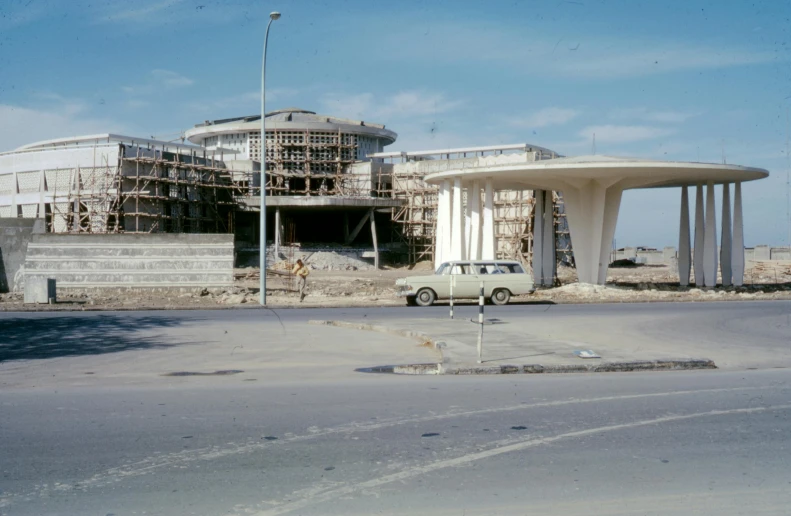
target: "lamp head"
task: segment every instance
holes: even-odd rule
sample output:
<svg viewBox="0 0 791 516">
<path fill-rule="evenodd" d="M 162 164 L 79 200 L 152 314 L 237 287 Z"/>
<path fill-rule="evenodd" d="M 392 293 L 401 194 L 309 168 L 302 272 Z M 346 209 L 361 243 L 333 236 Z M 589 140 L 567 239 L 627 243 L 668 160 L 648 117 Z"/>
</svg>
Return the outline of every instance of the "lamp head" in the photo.
<svg viewBox="0 0 791 516">
<path fill-rule="evenodd" d="M 272 12 L 269 15 L 272 20 L 276 20 L 280 18 L 281 17 L 281 13 L 276 11 Z"/>
</svg>

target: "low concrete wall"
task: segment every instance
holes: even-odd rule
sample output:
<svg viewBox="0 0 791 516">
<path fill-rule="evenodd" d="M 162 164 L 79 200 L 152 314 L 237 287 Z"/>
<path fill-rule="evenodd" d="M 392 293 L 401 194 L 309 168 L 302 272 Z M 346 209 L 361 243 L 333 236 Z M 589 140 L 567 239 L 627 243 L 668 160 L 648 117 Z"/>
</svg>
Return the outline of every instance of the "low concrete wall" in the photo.
<svg viewBox="0 0 791 516">
<path fill-rule="evenodd" d="M 34 233 L 45 233 L 44 221 L 40 219 L 0 218 L 0 293 L 22 291 L 23 284 L 20 272 L 23 268 L 27 247 Z"/>
<path fill-rule="evenodd" d="M 614 260 L 627 259 L 639 264 L 656 265 L 672 265 L 677 253 L 675 247 L 666 247 L 662 250 L 644 249 L 640 249 L 628 247 L 617 251 L 612 255 Z M 791 249 L 788 247 L 772 247 L 764 245 L 760 245 L 753 248 L 745 248 L 745 263 L 752 261 L 767 261 L 771 260 L 780 261 L 791 260 Z M 694 255 L 694 248 L 691 253 Z"/>
<path fill-rule="evenodd" d="M 56 278 L 58 289 L 127 288 L 219 288 L 232 286 L 234 253 L 233 235 L 215 234 L 111 234 L 96 235 L 44 234 L 34 236 L 29 244 L 25 261 L 25 278 L 33 277 Z"/>
</svg>

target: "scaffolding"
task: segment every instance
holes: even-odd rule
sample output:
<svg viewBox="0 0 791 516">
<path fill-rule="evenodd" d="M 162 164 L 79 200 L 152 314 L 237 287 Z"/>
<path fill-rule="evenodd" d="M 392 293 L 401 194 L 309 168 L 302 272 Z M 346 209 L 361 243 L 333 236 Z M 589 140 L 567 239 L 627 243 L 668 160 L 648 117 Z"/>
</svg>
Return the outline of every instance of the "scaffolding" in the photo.
<svg viewBox="0 0 791 516">
<path fill-rule="evenodd" d="M 53 199 L 46 211 L 48 230 L 55 233 L 154 233 L 159 232 L 184 233 L 225 233 L 233 231 L 234 191 L 240 187 L 232 181 L 229 171 L 215 162 L 213 158 L 202 158 L 194 154 L 182 154 L 154 148 L 133 147 L 120 144 L 117 162 L 112 164 L 108 154 L 100 155 L 100 166 L 46 171 L 45 177 Z"/>
<path fill-rule="evenodd" d="M 280 129 L 267 129 L 266 134 L 266 185 L 267 195 L 295 195 L 306 196 L 343 195 L 343 184 L 344 171 L 358 159 L 358 135 L 342 132 L 340 128 L 336 131 L 323 131 Z M 260 131 L 249 133 L 250 158 L 260 162 Z"/>
</svg>

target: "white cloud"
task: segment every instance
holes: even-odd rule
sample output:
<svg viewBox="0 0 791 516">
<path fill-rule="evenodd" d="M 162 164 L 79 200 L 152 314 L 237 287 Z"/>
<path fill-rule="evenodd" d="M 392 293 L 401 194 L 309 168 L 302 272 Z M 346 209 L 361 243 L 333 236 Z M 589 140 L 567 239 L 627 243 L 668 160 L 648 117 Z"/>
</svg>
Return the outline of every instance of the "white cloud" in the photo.
<svg viewBox="0 0 791 516">
<path fill-rule="evenodd" d="M 675 111 L 652 111 L 644 107 L 642 108 L 631 108 L 617 109 L 610 114 L 610 119 L 623 120 L 642 120 L 651 122 L 668 123 L 682 123 L 688 119 L 699 115 L 699 113 L 694 113 Z"/>
<path fill-rule="evenodd" d="M 20 146 L 42 140 L 81 135 L 111 132 L 125 132 L 124 125 L 108 119 L 94 118 L 87 114 L 85 105 L 77 101 L 67 101 L 51 108 L 39 109 L 34 109 L 0 103 L 0 118 L 3 122 L 0 127 L 0 151 L 12 150 Z"/>
<path fill-rule="evenodd" d="M 633 125 L 597 125 L 595 126 L 589 126 L 583 129 L 578 133 L 580 137 L 590 140 L 595 133 L 596 143 L 627 143 L 658 138 L 672 134 L 673 130 L 667 128 Z"/>
<path fill-rule="evenodd" d="M 540 110 L 526 117 L 513 117 L 508 120 L 509 125 L 516 127 L 527 128 L 538 128 L 555 125 L 561 125 L 566 123 L 579 115 L 579 111 L 573 109 L 552 107 L 548 107 Z"/>
<path fill-rule="evenodd" d="M 241 115 L 245 116 L 260 114 L 260 90 L 253 90 L 242 93 L 233 94 L 219 98 L 214 98 L 206 100 L 188 102 L 186 106 L 191 112 L 206 114 L 211 117 L 222 118 Z M 288 88 L 267 88 L 266 92 L 267 112 L 277 108 L 272 106 L 273 103 L 280 103 L 284 102 L 300 93 L 300 89 Z M 310 109 L 310 106 L 305 106 L 305 109 Z"/>
<path fill-rule="evenodd" d="M 724 46 L 709 46 L 698 43 L 611 37 L 588 38 L 578 46 L 570 48 L 565 45 L 558 46 L 557 34 L 542 34 L 539 29 L 535 31 L 522 31 L 487 22 L 466 23 L 432 23 L 429 31 L 418 23 L 406 28 L 399 20 L 391 20 L 399 29 L 391 31 L 382 28 L 381 44 L 375 48 L 380 58 L 399 61 L 437 63 L 460 63 L 490 66 L 494 63 L 507 68 L 511 74 L 514 70 L 523 70 L 526 75 L 534 75 L 538 69 L 542 75 L 596 79 L 616 79 L 690 70 L 698 71 L 776 62 L 780 57 L 774 52 L 758 50 L 735 44 Z"/>
<path fill-rule="evenodd" d="M 122 86 L 121 89 L 126 93 L 132 95 L 140 95 L 151 94 L 163 89 L 176 89 L 190 86 L 194 84 L 193 80 L 174 71 L 162 69 L 154 69 L 149 73 L 149 77 L 145 84 Z"/>
<path fill-rule="evenodd" d="M 326 94 L 321 101 L 322 107 L 329 113 L 344 117 L 367 118 L 379 123 L 387 122 L 393 119 L 433 117 L 438 114 L 450 112 L 464 104 L 464 100 L 450 100 L 443 93 L 429 92 L 418 90 L 400 91 L 391 97 L 377 98 L 372 93 L 350 94 Z"/>
<path fill-rule="evenodd" d="M 706 70 L 773 62 L 777 56 L 769 52 L 764 52 L 723 48 L 712 48 L 701 46 L 686 46 L 675 44 L 659 43 L 648 48 L 641 49 L 642 44 L 631 42 L 618 42 L 617 44 L 597 45 L 589 52 L 581 52 L 555 61 L 550 67 L 562 75 L 589 78 L 603 79 L 641 76 L 688 70 Z M 625 48 L 630 50 L 620 51 L 609 51 L 608 48 Z"/>
<path fill-rule="evenodd" d="M 151 71 L 151 73 L 155 80 L 159 82 L 164 86 L 168 88 L 176 88 L 190 86 L 194 83 L 194 81 L 173 71 L 161 69 L 155 69 Z"/>
<path fill-rule="evenodd" d="M 135 22 L 145 22 L 157 19 L 163 16 L 162 11 L 174 6 L 183 2 L 183 0 L 166 0 L 155 2 L 142 2 L 138 0 L 133 4 L 126 2 L 110 2 L 99 16 L 96 21 L 101 22 L 120 22 L 124 23 Z M 118 8 L 123 6 L 134 5 L 136 6 L 130 9 Z"/>
</svg>

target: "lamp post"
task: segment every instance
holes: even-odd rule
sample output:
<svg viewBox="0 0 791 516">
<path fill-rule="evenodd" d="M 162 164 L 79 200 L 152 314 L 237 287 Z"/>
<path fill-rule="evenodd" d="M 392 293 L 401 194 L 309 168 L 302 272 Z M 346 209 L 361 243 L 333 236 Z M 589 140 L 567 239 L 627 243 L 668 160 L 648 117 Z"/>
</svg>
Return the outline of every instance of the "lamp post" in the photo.
<svg viewBox="0 0 791 516">
<path fill-rule="evenodd" d="M 279 19 L 281 15 L 279 12 L 270 12 L 270 20 L 266 29 L 263 49 L 263 53 L 261 77 L 261 124 L 260 147 L 261 160 L 260 171 L 260 288 L 259 301 L 262 306 L 266 306 L 266 238 L 267 234 L 266 223 L 266 152 L 265 129 L 265 76 L 266 54 L 269 30 L 273 21 Z"/>
</svg>

